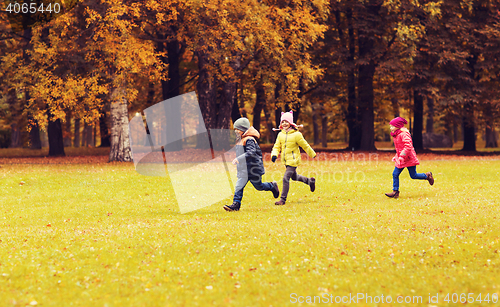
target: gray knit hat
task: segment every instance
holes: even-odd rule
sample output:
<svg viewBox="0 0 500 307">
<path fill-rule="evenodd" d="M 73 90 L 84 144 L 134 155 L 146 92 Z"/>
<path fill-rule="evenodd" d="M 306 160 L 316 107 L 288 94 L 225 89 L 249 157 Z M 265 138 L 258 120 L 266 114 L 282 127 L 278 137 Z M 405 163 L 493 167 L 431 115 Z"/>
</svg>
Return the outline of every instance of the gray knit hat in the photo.
<svg viewBox="0 0 500 307">
<path fill-rule="evenodd" d="M 237 129 L 241 131 L 246 132 L 250 127 L 250 123 L 248 119 L 244 117 L 242 117 L 235 121 L 233 125 L 235 129 Z"/>
</svg>

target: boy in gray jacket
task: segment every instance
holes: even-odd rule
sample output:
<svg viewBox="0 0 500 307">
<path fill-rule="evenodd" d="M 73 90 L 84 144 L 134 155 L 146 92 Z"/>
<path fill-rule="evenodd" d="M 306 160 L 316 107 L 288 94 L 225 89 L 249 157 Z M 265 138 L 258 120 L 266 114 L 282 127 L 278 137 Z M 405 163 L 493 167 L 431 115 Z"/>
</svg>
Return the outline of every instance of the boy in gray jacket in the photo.
<svg viewBox="0 0 500 307">
<path fill-rule="evenodd" d="M 226 211 L 239 211 L 243 194 L 243 190 L 249 180 L 255 188 L 260 191 L 272 191 L 274 198 L 279 198 L 279 189 L 276 182 L 262 182 L 262 176 L 265 172 L 262 157 L 262 153 L 256 139 L 260 138 L 260 133 L 253 127 L 251 127 L 248 119 L 243 117 L 234 122 L 234 128 L 239 140 L 236 145 L 236 153 L 237 157 L 231 162 L 237 166 L 237 179 L 235 188 L 235 192 L 232 205 L 223 206 Z"/>
</svg>

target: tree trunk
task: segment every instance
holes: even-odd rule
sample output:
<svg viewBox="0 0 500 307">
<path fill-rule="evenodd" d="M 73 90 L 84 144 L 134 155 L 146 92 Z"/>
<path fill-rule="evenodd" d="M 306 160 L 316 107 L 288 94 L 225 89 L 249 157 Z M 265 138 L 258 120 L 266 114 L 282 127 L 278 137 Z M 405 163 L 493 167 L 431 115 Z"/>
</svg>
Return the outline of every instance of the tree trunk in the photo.
<svg viewBox="0 0 500 307">
<path fill-rule="evenodd" d="M 10 123 L 11 131 L 10 143 L 9 148 L 17 148 L 22 146 L 21 129 L 19 128 L 23 126 L 19 122 L 20 117 L 19 114 L 21 113 L 18 107 L 17 92 L 15 89 L 10 89 L 7 94 L 7 102 L 9 106 L 9 110 L 12 115 L 11 124 Z"/>
<path fill-rule="evenodd" d="M 201 112 L 203 117 L 202 119 L 208 132 L 210 128 L 217 128 L 215 123 L 217 115 L 216 104 L 217 90 L 216 81 L 210 74 L 208 68 L 208 61 L 207 57 L 203 51 L 197 51 L 196 53 L 198 60 L 199 75 L 197 85 L 198 98 Z M 204 138 L 198 138 L 196 147 L 206 149 L 210 148 L 210 144 L 206 142 Z"/>
<path fill-rule="evenodd" d="M 463 114 L 462 112 L 463 120 L 463 130 L 464 142 L 462 150 L 465 151 L 476 151 L 476 133 L 475 135 L 476 129 L 474 119 L 474 101 L 466 101 L 463 107 Z M 468 59 L 467 65 L 469 68 L 469 77 L 474 80 L 478 79 L 475 73 L 475 65 L 477 62 L 478 55 L 472 54 Z"/>
<path fill-rule="evenodd" d="M 153 105 L 156 103 L 155 98 L 155 93 L 156 95 L 155 89 L 155 85 L 153 82 L 149 82 L 148 89 L 147 99 L 146 103 L 146 107 L 148 107 Z"/>
<path fill-rule="evenodd" d="M 453 124 L 453 139 L 454 143 L 456 143 L 458 142 L 460 138 L 459 133 L 459 128 L 460 118 L 458 115 L 454 115 L 452 120 Z"/>
<path fill-rule="evenodd" d="M 453 115 L 449 110 L 443 118 L 444 124 L 444 134 L 449 137 L 452 141 L 453 143 Z"/>
<path fill-rule="evenodd" d="M 348 67 L 347 72 L 347 108 L 345 112 L 345 118 L 348 130 L 348 138 L 349 148 L 358 150 L 361 138 L 358 108 L 358 103 L 356 97 L 356 88 L 355 65 L 354 61 L 355 57 L 356 43 L 353 25 L 353 15 L 352 10 L 349 6 L 346 10 L 345 14 L 347 25 L 347 40 L 342 29 L 343 28 L 343 24 L 341 20 L 341 14 L 339 10 L 334 8 L 333 0 L 331 3 L 331 9 L 333 12 L 332 16 L 335 16 L 336 20 L 336 27 L 341 44 L 341 45 L 346 47 L 345 53 L 348 55 L 345 62 L 346 67 Z"/>
<path fill-rule="evenodd" d="M 347 64 L 350 68 L 348 72 L 347 89 L 348 104 L 346 120 L 349 133 L 349 148 L 356 150 L 360 148 L 361 140 L 361 130 L 359 118 L 358 101 L 356 97 L 356 86 L 355 67 L 354 63 L 355 57 L 355 36 L 352 24 L 352 10 L 348 9 L 346 14 L 348 25 L 349 49 L 349 54 L 347 60 Z"/>
<path fill-rule="evenodd" d="M 88 126 L 87 124 L 84 120 L 84 125 L 82 130 L 81 141 L 81 146 L 83 147 L 87 147 L 88 145 L 87 140 L 89 139 L 87 138 Z"/>
<path fill-rule="evenodd" d="M 394 118 L 400 117 L 399 104 L 399 102 L 397 98 L 392 98 L 391 101 L 393 110 Z"/>
<path fill-rule="evenodd" d="M 485 142 L 486 140 L 485 148 L 496 148 L 498 147 L 497 136 L 493 126 L 489 124 L 487 124 L 485 130 Z"/>
<path fill-rule="evenodd" d="M 474 113 L 474 109 L 473 102 L 469 101 L 464 104 L 463 115 L 463 132 L 464 142 L 463 146 L 462 151 L 476 151 L 476 145 L 475 141 L 476 139 L 475 132 Z"/>
<path fill-rule="evenodd" d="M 115 88 L 112 93 L 113 97 L 118 101 L 111 103 L 110 109 L 111 125 L 111 136 L 110 134 L 111 145 L 109 159 L 110 162 L 114 161 L 125 162 L 132 161 L 131 151 L 129 138 L 128 113 L 127 101 L 125 97 L 123 89 Z"/>
<path fill-rule="evenodd" d="M 245 108 L 245 102 L 243 98 L 244 96 L 244 78 L 243 80 L 244 76 L 243 74 L 240 75 L 239 84 L 240 84 L 239 89 L 240 94 L 239 95 L 239 101 L 235 102 L 238 104 L 238 111 L 239 113 L 241 108 L 241 113 L 240 117 L 247 117 L 247 114 Z"/>
<path fill-rule="evenodd" d="M 280 82 L 278 81 L 276 84 L 274 91 L 274 98 L 275 106 L 278 106 L 277 105 L 280 95 L 281 88 L 282 86 Z M 279 128 L 280 125 L 282 108 L 280 107 L 276 107 L 274 113 L 275 115 L 275 127 L 278 128 Z"/>
<path fill-rule="evenodd" d="M 28 51 L 32 49 L 31 41 L 32 35 L 32 28 L 28 26 L 32 23 L 32 19 L 29 14 L 22 14 L 22 24 L 24 32 L 22 37 L 24 38 L 23 55 L 23 59 L 27 65 L 30 61 L 30 57 Z M 40 132 L 38 124 L 36 120 L 28 112 L 28 121 L 30 128 L 29 136 L 31 149 L 41 149 L 42 147 L 40 136 Z M 24 104 L 27 107 L 29 107 L 30 93 L 28 87 L 25 89 Z"/>
<path fill-rule="evenodd" d="M 99 119 L 99 128 L 101 142 L 99 147 L 110 147 L 110 135 L 108 126 L 107 122 L 108 118 L 106 112 L 107 111 L 102 111 L 100 116 Z"/>
<path fill-rule="evenodd" d="M 41 149 L 42 145 L 40 136 L 40 132 L 39 128 L 38 123 L 32 116 L 31 114 L 28 114 L 28 121 L 30 124 L 30 133 L 29 131 L 30 147 L 32 149 Z M 25 102 L 27 106 L 30 98 L 29 90 L 27 88 L 25 91 Z"/>
<path fill-rule="evenodd" d="M 225 129 L 230 129 L 230 123 L 234 102 L 237 96 L 237 84 L 235 80 L 231 79 L 223 83 L 224 97 L 220 102 L 217 117 L 217 121 L 216 123 L 218 128 Z"/>
<path fill-rule="evenodd" d="M 275 110 L 275 127 L 278 128 L 279 128 L 280 125 L 281 115 L 282 110 L 281 107 L 277 107 Z"/>
<path fill-rule="evenodd" d="M 238 80 L 240 79 L 241 69 L 241 54 L 233 53 L 231 57 L 230 64 L 232 70 L 233 76 L 224 81 L 223 86 L 224 99 L 221 100 L 219 105 L 217 117 L 217 124 L 218 128 L 225 129 L 230 129 L 230 122 L 232 118 L 233 107 L 236 102 L 237 104 L 238 88 Z"/>
<path fill-rule="evenodd" d="M 262 82 L 258 81 L 255 87 L 256 93 L 256 101 L 253 110 L 253 127 L 258 131 L 260 131 L 261 127 L 261 115 L 263 107 L 265 103 L 265 91 Z"/>
<path fill-rule="evenodd" d="M 432 98 L 427 98 L 428 114 L 426 125 L 426 132 L 429 133 L 434 133 L 434 128 L 433 130 L 434 124 L 434 99 Z"/>
<path fill-rule="evenodd" d="M 21 132 L 19 128 L 18 127 L 17 123 L 12 123 L 11 126 L 11 131 L 10 148 L 17 148 L 21 147 Z"/>
<path fill-rule="evenodd" d="M 327 143 L 328 127 L 328 118 L 325 113 L 321 115 L 322 125 L 322 143 L 325 148 L 329 145 Z"/>
<path fill-rule="evenodd" d="M 47 133 L 48 131 L 49 153 L 49 157 L 61 156 L 65 156 L 64 147 L 64 143 L 62 125 L 60 119 L 52 120 L 53 115 L 48 112 L 48 117 L 49 119 Z"/>
<path fill-rule="evenodd" d="M 416 150 L 423 150 L 423 113 L 424 107 L 423 96 L 419 92 L 415 90 L 414 93 L 414 110 L 413 133 L 412 137 L 413 139 L 413 145 Z"/>
<path fill-rule="evenodd" d="M 318 114 L 317 116 L 318 111 L 317 109 L 313 107 L 312 124 L 313 122 L 313 131 L 314 145 L 319 145 L 320 143 L 319 126 L 317 122 L 318 120 Z"/>
<path fill-rule="evenodd" d="M 359 111 L 361 122 L 361 137 L 359 150 L 370 151 L 375 150 L 374 129 L 374 96 L 373 81 L 376 65 L 373 58 L 374 40 L 371 31 L 378 26 L 376 21 L 381 4 L 381 3 L 375 1 L 371 1 L 365 4 L 366 8 L 367 8 L 368 24 L 373 29 L 359 29 L 358 37 L 359 51 L 359 58 L 363 60 L 364 64 L 359 65 L 358 87 L 359 95 Z"/>
<path fill-rule="evenodd" d="M 163 80 L 161 81 L 162 87 L 162 94 L 164 100 L 178 96 L 180 93 L 180 75 L 179 71 L 180 55 L 180 46 L 178 40 L 172 40 L 166 43 L 167 54 L 168 58 L 163 57 L 161 58 L 164 63 L 168 65 L 168 81 Z M 166 109 L 164 114 L 167 114 L 168 119 L 166 123 L 166 130 L 167 144 L 164 145 L 164 151 L 169 152 L 179 151 L 183 148 L 181 139 L 174 141 L 168 141 L 176 138 L 177 136 L 182 135 L 182 121 L 181 123 L 182 116 L 179 104 L 165 104 Z M 160 52 L 164 50 L 164 44 L 160 42 L 158 48 Z"/>
<path fill-rule="evenodd" d="M 20 125 L 20 111 L 18 106 L 17 91 L 14 89 L 10 89 L 7 94 L 7 101 L 9 106 L 9 110 L 12 115 L 10 127 L 11 127 L 10 148 L 18 148 L 22 146 L 22 142 L 21 129 L 22 125 Z"/>
<path fill-rule="evenodd" d="M 275 138 L 275 133 L 273 130 L 274 127 L 273 127 L 270 115 L 268 110 L 266 106 L 264 106 L 264 114 L 266 121 L 267 128 L 268 130 L 268 134 L 266 135 L 266 139 L 267 143 L 272 142 L 274 142 Z"/>
<path fill-rule="evenodd" d="M 235 97 L 235 98 L 232 105 L 231 116 L 233 123 L 238 119 L 242 117 L 241 113 L 240 112 L 238 101 L 238 95 L 236 94 Z M 238 83 L 237 86 L 236 93 L 239 91 L 238 90 Z"/>
<path fill-rule="evenodd" d="M 70 147 L 71 145 L 71 113 L 68 111 L 66 111 L 65 122 L 65 128 L 63 132 L 63 139 L 64 147 Z"/>
<path fill-rule="evenodd" d="M 79 118 L 75 118 L 74 123 L 74 133 L 73 146 L 76 147 L 80 147 L 80 120 Z"/>
<path fill-rule="evenodd" d="M 38 124 L 35 119 L 33 119 L 30 115 L 29 117 L 29 121 L 32 121 L 32 123 L 29 135 L 30 137 L 30 148 L 33 149 L 41 149 L 42 147 L 40 135 L 40 131 L 38 125 Z"/>
<path fill-rule="evenodd" d="M 93 136 L 93 126 L 89 124 L 85 124 L 85 141 L 86 147 L 93 147 L 94 143 Z"/>
<path fill-rule="evenodd" d="M 304 90 L 303 82 L 302 78 L 299 78 L 299 90 L 298 97 L 297 101 L 296 101 L 291 104 L 293 109 L 293 117 L 294 123 L 298 124 L 299 120 L 299 117 L 301 113 L 302 101 L 303 94 Z"/>
<path fill-rule="evenodd" d="M 494 124 L 493 111 L 491 103 L 486 104 L 485 113 L 486 120 L 485 135 L 485 142 L 486 140 L 485 148 L 496 148 L 498 147 L 497 136 L 495 130 Z"/>
<path fill-rule="evenodd" d="M 371 151 L 375 150 L 374 135 L 374 105 L 373 78 L 375 70 L 375 66 L 373 62 L 365 65 L 360 65 L 359 72 L 359 100 L 360 104 L 361 126 L 361 137 L 359 149 L 366 151 Z"/>
</svg>

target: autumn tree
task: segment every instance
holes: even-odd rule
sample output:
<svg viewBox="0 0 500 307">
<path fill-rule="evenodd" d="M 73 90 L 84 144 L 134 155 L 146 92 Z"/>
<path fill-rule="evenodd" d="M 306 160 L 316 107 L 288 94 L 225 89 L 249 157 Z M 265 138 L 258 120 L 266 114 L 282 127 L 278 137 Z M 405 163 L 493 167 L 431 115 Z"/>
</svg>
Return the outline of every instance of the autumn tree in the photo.
<svg viewBox="0 0 500 307">
<path fill-rule="evenodd" d="M 108 1 L 82 1 L 79 6 L 62 16 L 34 29 L 32 41 L 34 47 L 30 54 L 30 66 L 26 65 L 19 70 L 25 79 L 29 74 L 34 81 L 30 89 L 35 98 L 30 99 L 30 110 L 38 121 L 44 123 L 48 122 L 55 123 L 64 119 L 67 111 L 77 114 L 86 123 L 97 123 L 103 104 L 103 94 L 112 102 L 110 109 L 112 126 L 110 161 L 131 161 L 128 133 L 128 116 L 127 101 L 135 98 L 137 91 L 134 82 L 134 76 L 144 74 L 159 79 L 156 56 L 150 43 L 142 41 L 133 35 L 136 25 L 131 22 L 130 14 L 138 14 L 135 5 L 125 6 L 122 2 Z"/>
<path fill-rule="evenodd" d="M 223 0 L 212 1 L 194 1 L 187 14 L 180 32 L 186 39 L 187 47 L 195 53 L 198 61 L 199 75 L 197 88 L 202 111 L 207 128 L 229 128 L 232 108 L 236 94 L 237 83 L 245 67 L 259 56 L 264 71 L 265 79 L 283 83 L 281 90 L 282 103 L 288 103 L 297 99 L 300 78 L 315 78 L 321 71 L 312 66 L 309 58 L 304 51 L 320 37 L 325 29 L 317 23 L 313 13 L 324 9 L 319 5 L 294 1 L 284 3 L 277 1 L 260 1 L 250 0 L 238 2 Z M 223 89 L 224 99 L 217 101 L 217 90 L 219 86 Z"/>
<path fill-rule="evenodd" d="M 477 119 L 481 105 L 488 104 L 496 100 L 490 87 L 495 79 L 493 71 L 498 71 L 498 64 L 495 60 L 495 52 L 492 53 L 490 40 L 494 37 L 498 22 L 498 8 L 494 1 L 457 1 L 444 2 L 441 9 L 442 13 L 441 23 L 433 36 L 441 44 L 436 44 L 436 53 L 440 70 L 441 98 L 442 102 L 459 108 L 462 121 L 464 144 L 462 150 L 467 151 L 476 151 L 476 141 Z"/>
</svg>

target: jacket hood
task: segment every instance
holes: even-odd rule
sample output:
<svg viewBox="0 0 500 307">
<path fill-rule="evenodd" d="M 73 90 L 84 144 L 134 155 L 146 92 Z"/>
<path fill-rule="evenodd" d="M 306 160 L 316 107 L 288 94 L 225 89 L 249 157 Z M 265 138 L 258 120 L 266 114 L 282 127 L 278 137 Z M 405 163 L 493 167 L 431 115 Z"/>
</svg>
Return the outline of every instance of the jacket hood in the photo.
<svg viewBox="0 0 500 307">
<path fill-rule="evenodd" d="M 251 136 L 251 137 L 260 138 L 260 134 L 253 126 L 249 126 L 251 127 L 242 135 L 242 138 L 246 137 Z"/>
</svg>

